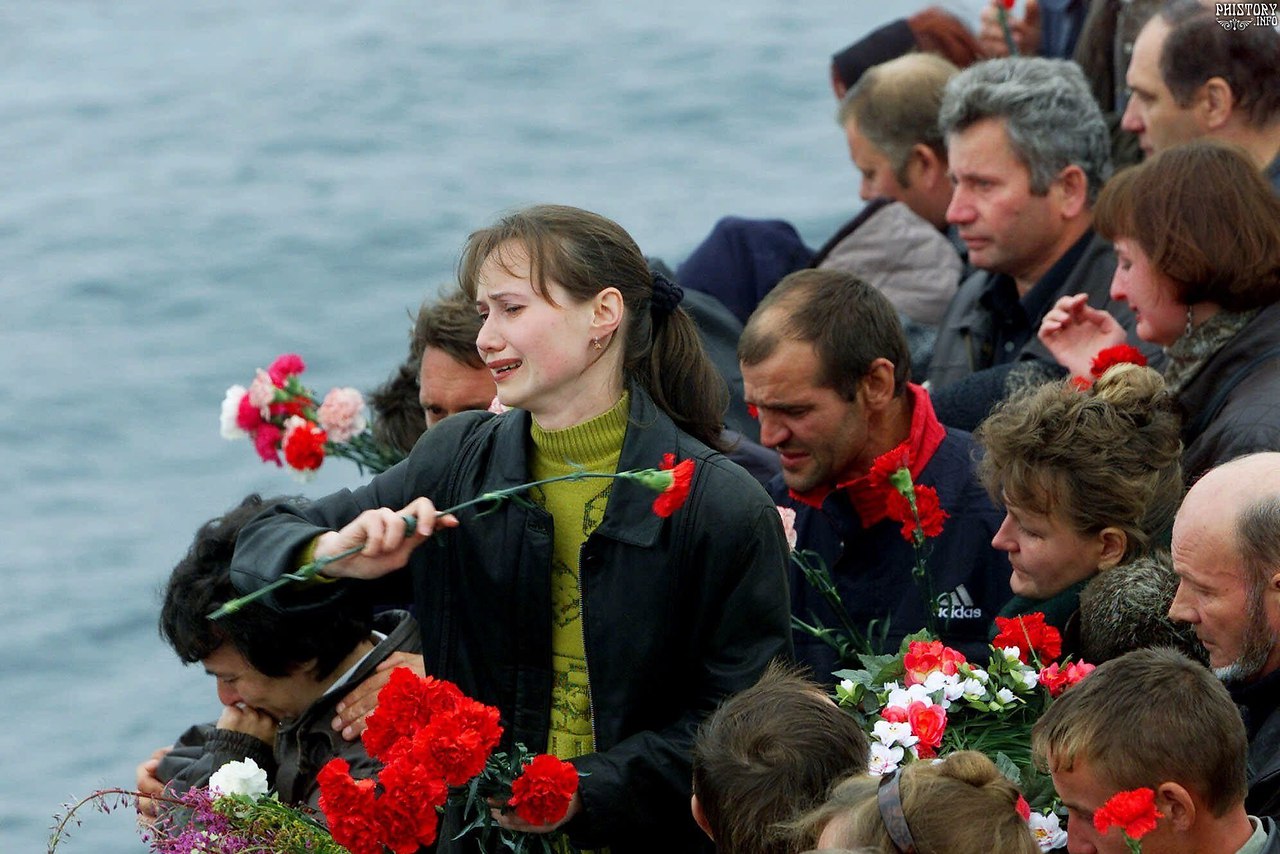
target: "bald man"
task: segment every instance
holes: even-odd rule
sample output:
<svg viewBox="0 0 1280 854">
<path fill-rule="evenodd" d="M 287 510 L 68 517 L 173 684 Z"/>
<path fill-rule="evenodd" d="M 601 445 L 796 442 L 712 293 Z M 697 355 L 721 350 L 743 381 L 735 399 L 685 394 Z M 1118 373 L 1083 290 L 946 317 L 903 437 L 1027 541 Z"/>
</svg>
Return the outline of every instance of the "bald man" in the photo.
<svg viewBox="0 0 1280 854">
<path fill-rule="evenodd" d="M 1280 812 L 1280 453 L 1268 452 L 1245 456 L 1211 469 L 1190 489 L 1175 519 L 1172 543 L 1174 566 L 1180 581 L 1169 615 L 1175 620 L 1190 623 L 1209 652 L 1211 668 L 1226 685 L 1244 718 L 1249 738 L 1249 813 L 1276 817 Z"/>
</svg>

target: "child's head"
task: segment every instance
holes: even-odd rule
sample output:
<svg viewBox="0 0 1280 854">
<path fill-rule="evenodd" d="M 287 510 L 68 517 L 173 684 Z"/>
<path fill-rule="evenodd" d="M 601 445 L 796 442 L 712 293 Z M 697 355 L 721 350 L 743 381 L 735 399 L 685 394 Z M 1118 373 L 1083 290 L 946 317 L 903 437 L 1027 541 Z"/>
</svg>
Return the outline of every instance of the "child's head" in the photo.
<svg viewBox="0 0 1280 854">
<path fill-rule="evenodd" d="M 775 663 L 768 668 L 757 684 L 727 699 L 705 722 L 696 736 L 693 752 L 694 817 L 715 842 L 718 851 L 739 854 L 785 854 L 799 849 L 781 823 L 789 822 L 822 801 L 831 785 L 849 774 L 865 772 L 869 747 L 865 735 L 850 715 L 840 710 L 816 683 Z"/>
<path fill-rule="evenodd" d="M 827 802 L 802 819 L 802 824 L 818 835 L 818 850 L 866 848 L 885 854 L 897 854 L 905 850 L 950 852 L 954 854 L 1036 854 L 1040 850 L 1028 826 L 1016 809 L 1020 792 L 982 753 L 963 751 L 949 755 L 939 763 L 914 762 L 886 777 L 853 776 L 836 786 Z"/>
<path fill-rule="evenodd" d="M 490 227 L 471 234 L 459 263 L 459 281 L 466 295 L 476 301 L 488 280 L 504 273 L 524 283 L 536 297 L 563 311 L 590 305 L 599 324 L 579 342 L 574 335 L 556 343 L 569 355 L 593 366 L 598 361 L 616 373 L 613 382 L 638 382 L 680 427 L 713 447 L 717 445 L 728 397 L 727 386 L 706 355 L 692 320 L 679 304 L 684 292 L 665 277 L 652 273 L 635 241 L 617 223 L 597 214 L 568 206 L 538 205 L 509 214 Z M 498 392 L 502 399 L 504 382 L 499 375 Z M 557 294 L 570 305 L 561 306 Z M 590 348 L 584 356 L 576 350 Z"/>
<path fill-rule="evenodd" d="M 1096 573 L 1147 552 L 1155 538 L 1170 526 L 1182 493 L 1179 423 L 1160 374 L 1150 369 L 1124 363 L 1109 369 L 1090 389 L 1078 390 L 1071 381 L 1049 383 L 1006 400 L 980 425 L 975 435 L 984 450 L 978 472 L 994 500 L 1004 503 L 1008 513 L 992 545 L 1008 552 L 1013 569 L 1011 585 L 1015 593 L 1044 600 Z"/>
</svg>

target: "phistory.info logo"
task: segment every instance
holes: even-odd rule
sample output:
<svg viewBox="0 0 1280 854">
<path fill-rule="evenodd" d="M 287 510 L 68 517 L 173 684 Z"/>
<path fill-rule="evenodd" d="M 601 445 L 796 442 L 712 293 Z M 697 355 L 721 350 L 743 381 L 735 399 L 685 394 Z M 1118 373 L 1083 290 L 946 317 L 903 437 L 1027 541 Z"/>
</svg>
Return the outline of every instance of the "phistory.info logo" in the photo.
<svg viewBox="0 0 1280 854">
<path fill-rule="evenodd" d="M 1264 3 L 1239 2 L 1235 3 L 1215 3 L 1215 10 L 1217 21 L 1225 30 L 1240 30 L 1255 26 L 1272 27 L 1280 27 L 1280 3 Z"/>
</svg>

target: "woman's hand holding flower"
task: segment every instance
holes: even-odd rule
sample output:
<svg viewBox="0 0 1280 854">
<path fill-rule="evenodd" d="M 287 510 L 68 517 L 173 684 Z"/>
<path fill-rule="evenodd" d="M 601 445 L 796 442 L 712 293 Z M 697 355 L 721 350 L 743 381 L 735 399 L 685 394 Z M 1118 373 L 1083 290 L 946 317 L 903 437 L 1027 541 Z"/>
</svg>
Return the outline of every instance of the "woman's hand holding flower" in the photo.
<svg viewBox="0 0 1280 854">
<path fill-rule="evenodd" d="M 1104 348 L 1124 343 L 1126 336 L 1124 330 L 1111 314 L 1088 305 L 1087 294 L 1082 293 L 1060 298 L 1044 316 L 1037 336 L 1055 359 L 1075 376 L 1089 377 L 1094 356 Z"/>
<path fill-rule="evenodd" d="M 570 801 L 564 817 L 553 823 L 541 825 L 535 825 L 523 819 L 513 811 L 503 811 L 498 804 L 491 804 L 493 817 L 498 825 L 512 831 L 542 834 L 550 833 L 560 828 L 574 817 L 582 808 L 580 794 L 575 792 Z"/>
<path fill-rule="evenodd" d="M 358 553 L 327 565 L 320 571 L 324 576 L 366 579 L 378 578 L 402 567 L 407 563 L 410 554 L 439 528 L 456 527 L 460 522 L 452 515 L 438 515 L 435 505 L 428 498 L 418 498 L 399 511 L 383 508 L 367 510 L 338 531 L 324 533 L 316 541 L 315 558 L 335 556 L 355 547 L 362 547 Z M 416 527 L 408 532 L 404 517 L 416 518 Z"/>
</svg>

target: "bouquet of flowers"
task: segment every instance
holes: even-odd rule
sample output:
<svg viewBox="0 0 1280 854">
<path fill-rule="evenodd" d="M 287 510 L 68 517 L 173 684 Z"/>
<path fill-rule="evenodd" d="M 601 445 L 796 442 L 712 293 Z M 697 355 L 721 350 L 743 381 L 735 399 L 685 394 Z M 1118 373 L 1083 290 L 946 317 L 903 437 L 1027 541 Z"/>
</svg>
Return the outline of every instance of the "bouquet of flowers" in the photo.
<svg viewBox="0 0 1280 854">
<path fill-rule="evenodd" d="M 910 470 L 910 449 L 904 442 L 875 460 L 868 474 L 869 486 L 883 495 L 886 518 L 900 524 L 902 537 L 913 546 L 914 558 L 912 577 L 925 606 L 926 628 L 933 637 L 938 635 L 937 617 L 938 605 L 927 563 L 929 551 L 928 540 L 941 534 L 948 514 L 941 506 L 936 490 L 928 485 L 915 485 Z M 852 663 L 859 655 L 869 655 L 882 647 L 889 628 L 886 622 L 874 621 L 864 630 L 856 626 L 844 607 L 830 571 L 819 554 L 808 550 L 796 550 L 795 510 L 779 506 L 791 549 L 791 559 L 802 571 L 807 581 L 830 607 L 840 624 L 837 628 L 825 626 L 815 616 L 810 624 L 792 616 L 793 628 L 809 633 L 834 648 L 838 661 Z"/>
<path fill-rule="evenodd" d="M 578 785 L 578 773 L 570 764 L 548 754 L 533 755 L 518 743 L 514 755 L 494 751 L 502 734 L 498 710 L 468 698 L 451 682 L 415 675 L 409 668 L 397 668 L 379 695 L 378 706 L 370 716 L 363 739 L 369 754 L 385 763 L 376 780 L 354 780 L 344 759 L 333 759 L 320 771 L 321 805 L 334 838 L 354 854 L 382 854 L 387 849 L 408 854 L 436 841 L 440 810 L 450 801 L 463 803 L 469 821 L 458 836 L 477 829 L 486 837 L 496 831 L 507 849 L 520 853 L 530 842 L 550 852 L 551 834 L 524 834 L 500 827 L 491 816 L 490 803 L 497 803 L 534 825 L 554 824 L 564 818 Z"/>
<path fill-rule="evenodd" d="M 306 370 L 303 360 L 296 354 L 280 355 L 266 370 L 258 369 L 248 388 L 235 384 L 227 390 L 221 409 L 220 426 L 222 438 L 229 440 L 250 439 L 262 461 L 286 466 L 303 481 L 312 476 L 328 455 L 346 458 L 356 463 L 361 472 L 379 473 L 402 459 L 402 454 L 377 442 L 370 432 L 363 395 L 354 388 L 334 388 L 321 400 L 299 380 L 299 375 Z"/>
<path fill-rule="evenodd" d="M 517 853 L 536 846 L 550 854 L 556 835 L 517 832 L 501 827 L 492 816 L 491 803 L 535 825 L 554 824 L 565 817 L 580 777 L 573 765 L 546 754 L 534 755 L 518 742 L 512 754 L 495 750 L 502 733 L 498 710 L 467 698 L 454 683 L 417 675 L 407 668 L 396 668 L 382 690 L 363 737 L 365 748 L 385 765 L 374 779 L 353 780 L 347 760 L 335 757 L 318 774 L 322 817 L 305 808 L 284 804 L 270 792 L 266 773 L 251 760 L 228 762 L 205 785 L 178 796 L 156 796 L 170 808 L 145 835 L 155 854 L 243 854 L 260 851 L 283 854 L 409 854 L 436 841 L 440 814 L 447 802 L 461 805 L 467 819 L 457 836 L 476 831 L 485 839 L 496 833 L 505 848 Z M 107 812 L 115 804 L 125 805 L 141 794 L 120 789 L 98 791 L 71 807 L 55 826 L 49 845 L 49 854 L 63 841 L 79 807 L 91 801 Z"/>
<path fill-rule="evenodd" d="M 347 850 L 335 841 L 320 820 L 308 810 L 284 804 L 268 791 L 267 774 L 251 759 L 226 763 L 212 775 L 207 786 L 194 788 L 179 796 L 153 796 L 169 806 L 168 814 L 143 833 L 151 851 L 161 854 L 214 854 L 268 851 L 280 854 L 348 854 Z M 106 813 L 115 805 L 126 806 L 141 793 L 117 789 L 96 792 L 69 808 L 55 826 L 49 842 L 48 853 L 53 854 L 66 835 L 71 822 L 79 823 L 76 813 L 81 806 L 91 802 Z"/>
<path fill-rule="evenodd" d="M 924 631 L 906 637 L 897 655 L 862 655 L 863 668 L 838 672 L 837 702 L 861 723 L 871 742 L 870 772 L 876 776 L 891 772 L 902 763 L 939 757 L 961 750 L 976 750 L 988 755 L 1010 780 L 1021 788 L 1029 804 L 1029 821 L 1043 851 L 1066 845 L 1051 780 L 1032 763 L 1030 729 L 1055 697 L 1087 676 L 1094 667 L 1083 663 L 1050 663 L 1062 653 L 1059 631 L 1045 623 L 1043 614 L 1035 613 L 1009 619 L 997 618 L 998 631 L 985 666 L 980 666 Z"/>
</svg>

